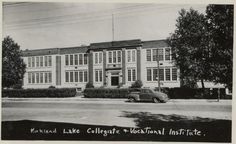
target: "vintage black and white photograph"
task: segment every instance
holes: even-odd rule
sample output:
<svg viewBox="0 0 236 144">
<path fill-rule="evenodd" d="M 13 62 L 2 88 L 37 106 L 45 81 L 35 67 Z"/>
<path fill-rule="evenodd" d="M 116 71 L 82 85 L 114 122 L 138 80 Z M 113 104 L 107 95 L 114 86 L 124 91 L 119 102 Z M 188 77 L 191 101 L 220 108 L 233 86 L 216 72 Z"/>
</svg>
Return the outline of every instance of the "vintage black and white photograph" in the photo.
<svg viewBox="0 0 236 144">
<path fill-rule="evenodd" d="M 186 3 L 116 2 L 27 2 L 23 1 L 11 2 L 6 1 L 2 3 L 2 37 L 1 102 L 1 140 L 52 141 L 106 141 L 147 142 L 196 142 L 219 143 L 232 143 L 233 55 L 234 3 L 222 3 L 218 4 L 208 3 Z"/>
</svg>

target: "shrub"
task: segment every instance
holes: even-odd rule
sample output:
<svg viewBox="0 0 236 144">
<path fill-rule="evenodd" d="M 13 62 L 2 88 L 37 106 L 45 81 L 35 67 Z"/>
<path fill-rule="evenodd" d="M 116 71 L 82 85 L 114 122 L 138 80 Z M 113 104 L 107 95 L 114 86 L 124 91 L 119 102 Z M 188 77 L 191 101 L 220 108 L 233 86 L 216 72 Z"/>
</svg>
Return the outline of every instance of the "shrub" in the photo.
<svg viewBox="0 0 236 144">
<path fill-rule="evenodd" d="M 30 97 L 28 98 L 39 97 L 70 97 L 74 97 L 76 94 L 76 89 L 72 88 L 66 88 L 58 89 L 54 88 L 56 89 L 3 89 L 2 92 L 2 96 L 5 97 L 14 97 L 23 98 Z"/>
<path fill-rule="evenodd" d="M 144 85 L 143 84 L 141 80 L 136 80 L 133 84 L 132 82 L 131 88 L 140 88 Z"/>
<path fill-rule="evenodd" d="M 84 91 L 84 97 L 91 98 L 127 98 L 128 92 L 129 94 L 129 89 L 127 88 L 119 88 L 121 89 L 113 88 L 86 88 Z"/>
<path fill-rule="evenodd" d="M 90 82 L 89 81 L 86 85 L 86 88 L 94 88 L 94 85 Z"/>
<path fill-rule="evenodd" d="M 49 86 L 49 88 L 57 88 L 54 86 Z"/>
</svg>

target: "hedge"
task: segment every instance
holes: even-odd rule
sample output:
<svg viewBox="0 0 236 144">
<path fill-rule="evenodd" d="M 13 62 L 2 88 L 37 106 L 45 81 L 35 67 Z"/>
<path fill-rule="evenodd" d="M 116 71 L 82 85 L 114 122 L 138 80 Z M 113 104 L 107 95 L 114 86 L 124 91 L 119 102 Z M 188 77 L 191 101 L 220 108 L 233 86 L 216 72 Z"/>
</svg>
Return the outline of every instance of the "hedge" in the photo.
<svg viewBox="0 0 236 144">
<path fill-rule="evenodd" d="M 76 89 L 74 88 L 64 88 L 60 89 L 54 88 L 56 89 L 3 89 L 2 92 L 2 97 L 6 97 L 23 98 L 36 98 L 45 97 L 49 98 L 54 97 L 54 98 L 56 97 L 60 98 L 61 97 L 74 97 L 76 94 Z"/>
<path fill-rule="evenodd" d="M 217 99 L 218 97 L 218 89 L 214 89 L 210 90 L 209 88 L 205 88 L 204 92 L 202 89 L 181 88 L 162 88 L 162 92 L 166 93 L 170 99 Z M 126 88 L 119 88 L 121 89 L 115 88 L 88 88 L 84 90 L 84 97 L 89 98 L 127 98 L 129 93 L 130 92 L 135 90 L 136 89 Z M 226 89 L 222 88 L 220 90 L 220 99 L 230 99 L 233 97 L 225 95 L 225 90 Z"/>
</svg>

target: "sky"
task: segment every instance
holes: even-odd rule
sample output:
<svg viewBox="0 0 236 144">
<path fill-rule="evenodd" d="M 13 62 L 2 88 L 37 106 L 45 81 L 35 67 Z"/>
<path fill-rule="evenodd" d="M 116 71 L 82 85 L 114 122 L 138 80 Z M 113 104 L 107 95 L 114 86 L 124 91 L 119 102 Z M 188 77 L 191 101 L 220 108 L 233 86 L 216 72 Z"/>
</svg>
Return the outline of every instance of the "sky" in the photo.
<svg viewBox="0 0 236 144">
<path fill-rule="evenodd" d="M 58 3 L 48 3 L 44 2 L 38 3 L 3 3 L 3 37 L 8 36 L 12 37 L 20 46 L 22 50 L 29 49 L 57 48 L 87 45 L 91 43 L 123 40 L 140 39 L 144 41 L 149 40 L 153 40 L 166 39 L 175 29 L 176 20 L 178 16 L 178 12 L 183 8 L 189 10 L 191 7 L 201 13 L 205 13 L 206 5 L 202 4 L 195 5 L 167 4 L 139 3 Z M 112 25 L 114 29 L 114 38 L 113 40 Z M 113 18 L 113 25 L 112 22 L 112 16 Z"/>
</svg>

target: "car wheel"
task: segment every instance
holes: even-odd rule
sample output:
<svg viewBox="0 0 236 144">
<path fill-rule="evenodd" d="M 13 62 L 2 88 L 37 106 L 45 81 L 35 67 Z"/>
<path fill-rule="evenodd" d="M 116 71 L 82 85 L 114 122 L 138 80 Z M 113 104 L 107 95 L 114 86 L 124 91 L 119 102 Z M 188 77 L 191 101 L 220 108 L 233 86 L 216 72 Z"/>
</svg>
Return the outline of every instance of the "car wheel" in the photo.
<svg viewBox="0 0 236 144">
<path fill-rule="evenodd" d="M 155 98 L 153 98 L 153 102 L 155 103 L 159 103 L 161 101 L 159 99 Z"/>
<path fill-rule="evenodd" d="M 129 102 L 134 102 L 137 101 L 133 98 L 129 98 Z"/>
</svg>

